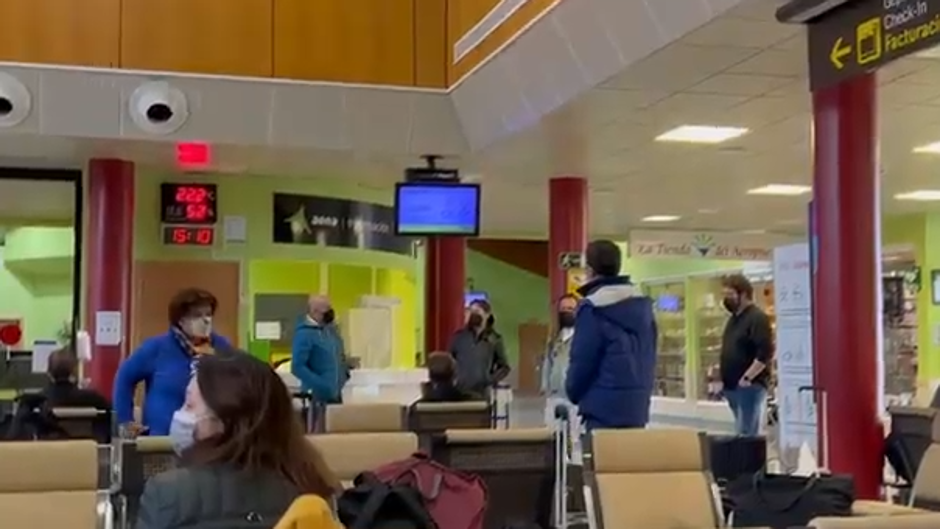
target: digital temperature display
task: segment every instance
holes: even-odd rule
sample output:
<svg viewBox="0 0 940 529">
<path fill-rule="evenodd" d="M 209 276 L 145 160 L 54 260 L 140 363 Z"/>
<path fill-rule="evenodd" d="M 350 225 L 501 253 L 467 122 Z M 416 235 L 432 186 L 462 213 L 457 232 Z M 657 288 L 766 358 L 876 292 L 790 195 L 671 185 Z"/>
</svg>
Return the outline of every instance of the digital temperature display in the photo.
<svg viewBox="0 0 940 529">
<path fill-rule="evenodd" d="M 163 229 L 163 238 L 164 244 L 179 246 L 209 246 L 213 245 L 215 232 L 214 228 L 210 227 L 178 226 L 165 226 Z"/>
<path fill-rule="evenodd" d="M 217 197 L 216 184 L 188 184 L 162 183 L 161 188 L 161 222 L 165 224 L 189 224 L 212 225 L 217 222 Z"/>
</svg>

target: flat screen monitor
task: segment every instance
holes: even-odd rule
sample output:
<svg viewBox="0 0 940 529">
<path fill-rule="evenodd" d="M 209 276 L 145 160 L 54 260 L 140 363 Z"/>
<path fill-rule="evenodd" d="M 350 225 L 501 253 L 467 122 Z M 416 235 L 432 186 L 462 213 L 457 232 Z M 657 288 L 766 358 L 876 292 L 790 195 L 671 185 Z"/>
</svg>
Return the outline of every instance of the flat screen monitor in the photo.
<svg viewBox="0 0 940 529">
<path fill-rule="evenodd" d="M 410 182 L 397 184 L 395 204 L 395 234 L 403 236 L 477 236 L 480 230 L 480 206 L 481 190 L 479 184 L 472 184 L 441 182 Z"/>
<path fill-rule="evenodd" d="M 480 301 L 489 302 L 487 293 L 478 291 L 471 291 L 465 293 L 465 308 L 470 306 L 474 301 Z"/>
</svg>

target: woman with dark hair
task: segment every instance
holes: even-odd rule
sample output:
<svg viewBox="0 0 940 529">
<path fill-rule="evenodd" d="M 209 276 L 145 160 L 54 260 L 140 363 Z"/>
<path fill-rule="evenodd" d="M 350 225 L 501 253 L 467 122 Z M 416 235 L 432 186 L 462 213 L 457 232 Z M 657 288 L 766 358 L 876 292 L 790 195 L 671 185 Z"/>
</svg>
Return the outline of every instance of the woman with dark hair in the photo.
<svg viewBox="0 0 940 529">
<path fill-rule="evenodd" d="M 475 397 L 484 398 L 488 397 L 491 388 L 506 377 L 510 371 L 502 337 L 494 328 L 495 320 L 490 304 L 484 300 L 475 300 L 468 306 L 466 326 L 455 333 L 450 344 L 449 351 L 456 362 L 457 384 L 461 390 Z"/>
<path fill-rule="evenodd" d="M 185 403 L 173 414 L 170 435 L 175 450 L 183 462 L 180 468 L 165 472 L 150 479 L 141 498 L 136 529 L 167 529 L 213 527 L 232 529 L 273 527 L 299 495 L 315 495 L 328 500 L 341 489 L 339 482 L 327 467 L 320 454 L 304 436 L 304 431 L 296 416 L 287 390 L 280 378 L 269 365 L 241 351 L 227 351 L 202 359 L 186 390 Z"/>
<path fill-rule="evenodd" d="M 168 308 L 169 332 L 146 339 L 135 352 L 120 364 L 115 380 L 113 402 L 118 424 L 127 426 L 134 433 L 145 433 L 156 436 L 168 435 L 173 413 L 182 406 L 186 396 L 186 388 L 199 358 L 212 352 L 232 348 L 228 341 L 213 332 L 212 320 L 217 308 L 217 300 L 209 291 L 193 288 L 178 292 L 171 301 Z M 143 399 L 142 424 L 137 424 L 134 415 L 134 398 L 137 385 L 143 382 L 145 386 Z"/>
</svg>

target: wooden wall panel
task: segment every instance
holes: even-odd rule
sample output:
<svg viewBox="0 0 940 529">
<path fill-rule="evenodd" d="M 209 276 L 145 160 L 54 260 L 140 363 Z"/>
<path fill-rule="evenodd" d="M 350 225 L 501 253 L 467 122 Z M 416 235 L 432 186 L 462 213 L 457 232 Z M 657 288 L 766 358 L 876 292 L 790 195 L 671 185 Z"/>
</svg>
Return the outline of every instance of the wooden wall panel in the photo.
<svg viewBox="0 0 940 529">
<path fill-rule="evenodd" d="M 529 0 L 516 11 L 481 42 L 458 61 L 451 60 L 451 66 L 448 73 L 448 77 L 451 84 L 455 83 L 508 42 L 514 39 L 524 27 L 556 4 L 558 0 Z M 453 37 L 455 43 L 463 34 Z M 463 2 L 475 0 L 458 0 Z"/>
<path fill-rule="evenodd" d="M 274 0 L 274 71 L 276 77 L 295 79 L 410 86 L 415 83 L 415 0 Z"/>
<path fill-rule="evenodd" d="M 272 0 L 122 0 L 121 63 L 122 68 L 264 77 L 272 76 Z"/>
<path fill-rule="evenodd" d="M 467 244 L 469 249 L 482 253 L 488 256 L 529 272 L 544 277 L 548 277 L 549 270 L 548 249 L 548 241 L 530 240 L 488 239 L 468 239 Z"/>
<path fill-rule="evenodd" d="M 431 88 L 447 88 L 447 72 L 449 63 L 447 21 L 447 0 L 413 0 L 415 7 L 415 77 L 414 82 L 415 86 Z"/>
<path fill-rule="evenodd" d="M 120 20 L 120 0 L 0 0 L 0 61 L 8 61 L 103 67 L 117 67 L 119 58 Z"/>
</svg>

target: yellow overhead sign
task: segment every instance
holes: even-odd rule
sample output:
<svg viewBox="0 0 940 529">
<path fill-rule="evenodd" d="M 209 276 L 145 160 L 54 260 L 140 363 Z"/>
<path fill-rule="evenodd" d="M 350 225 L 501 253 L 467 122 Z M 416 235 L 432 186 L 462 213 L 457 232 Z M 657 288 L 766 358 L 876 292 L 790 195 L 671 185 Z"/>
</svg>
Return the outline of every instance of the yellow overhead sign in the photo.
<svg viewBox="0 0 940 529">
<path fill-rule="evenodd" d="M 810 83 L 813 90 L 825 87 L 873 70 L 909 54 L 940 44 L 940 0 L 855 0 L 814 19 L 809 23 L 808 43 L 810 70 Z"/>
</svg>

